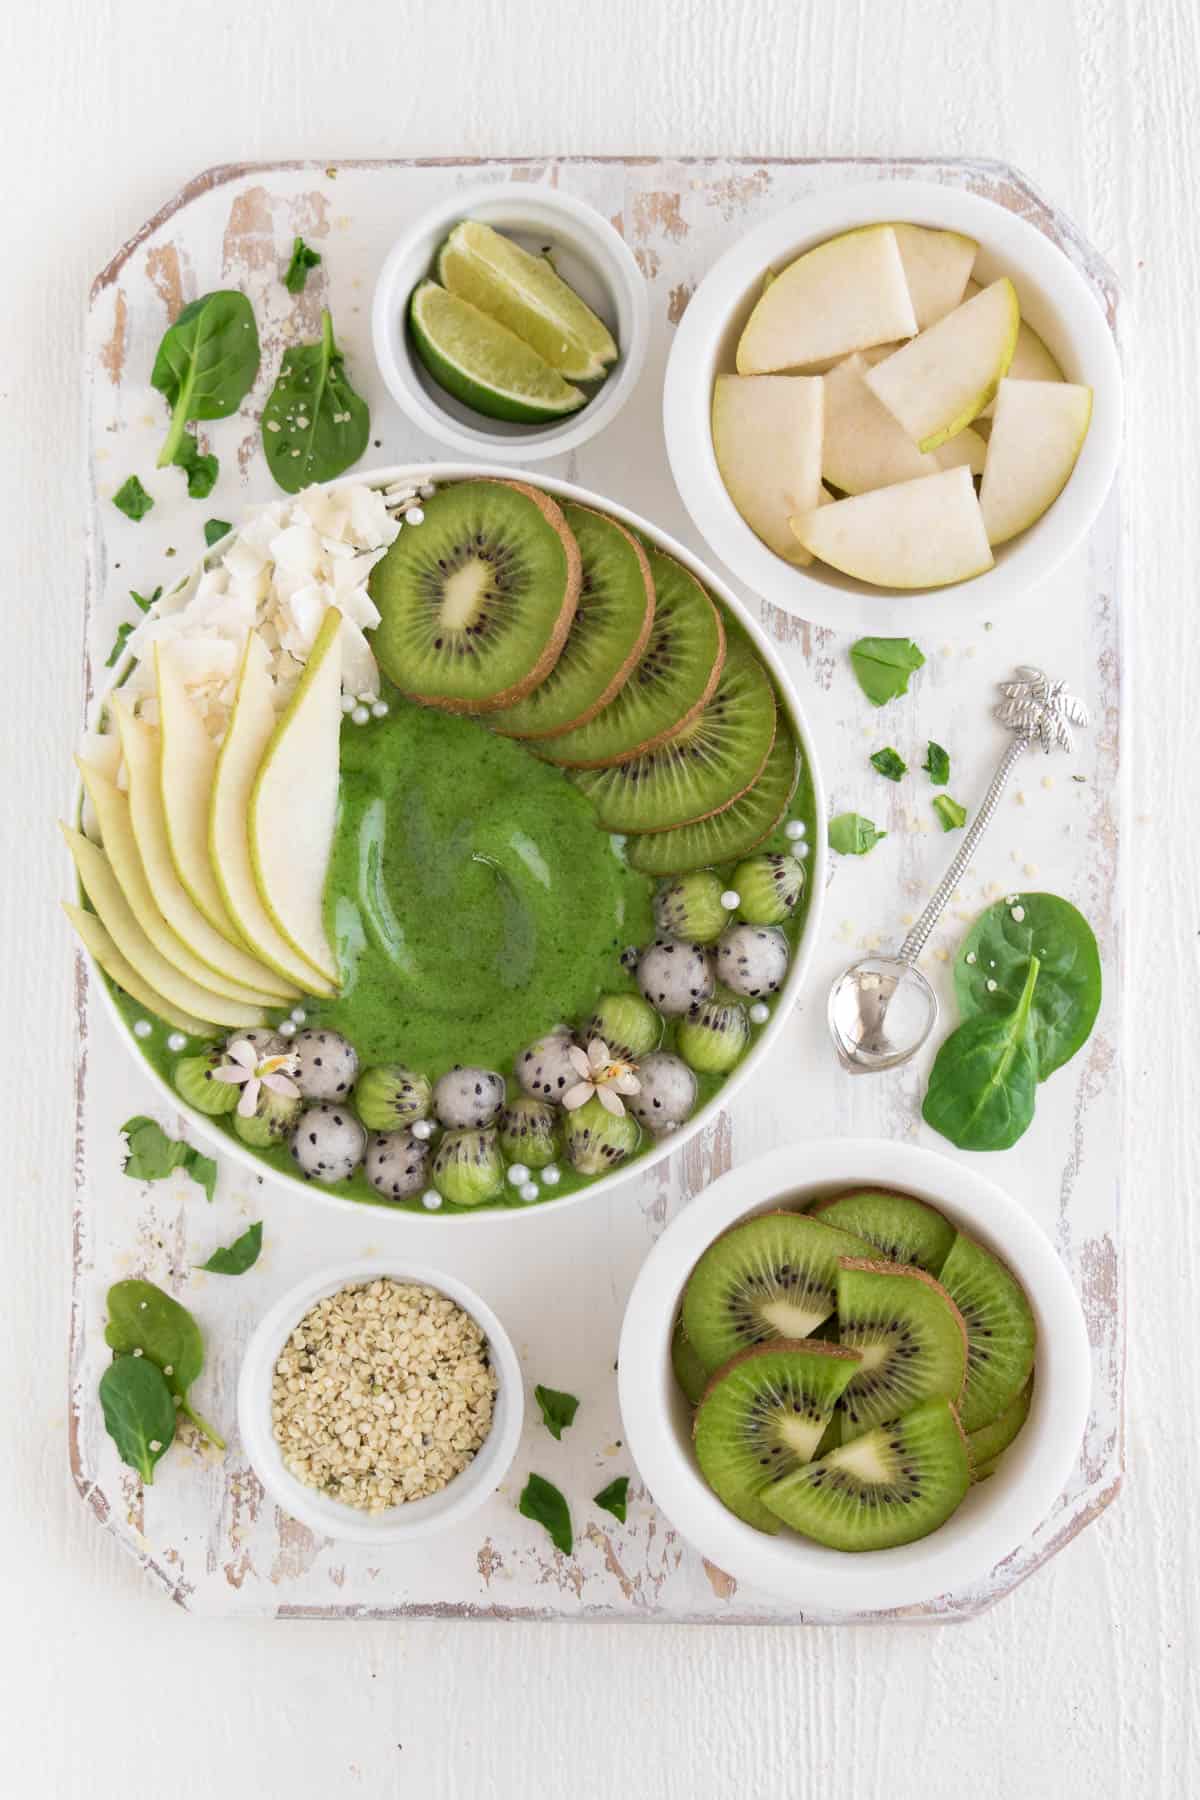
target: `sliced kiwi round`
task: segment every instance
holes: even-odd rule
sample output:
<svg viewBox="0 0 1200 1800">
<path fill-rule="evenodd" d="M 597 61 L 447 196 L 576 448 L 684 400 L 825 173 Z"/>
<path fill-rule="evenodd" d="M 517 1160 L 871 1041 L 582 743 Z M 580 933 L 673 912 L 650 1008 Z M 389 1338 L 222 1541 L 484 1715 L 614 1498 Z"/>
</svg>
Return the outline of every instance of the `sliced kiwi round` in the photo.
<svg viewBox="0 0 1200 1800">
<path fill-rule="evenodd" d="M 795 742 L 780 713 L 773 745 L 756 782 L 728 808 L 696 822 L 657 832 L 640 834 L 631 839 L 626 852 L 631 867 L 649 875 L 668 875 L 727 863 L 741 856 L 770 836 L 787 812 L 799 775 Z"/>
<path fill-rule="evenodd" d="M 808 1211 L 829 1223 L 854 1233 L 875 1246 L 886 1261 L 918 1267 L 937 1277 L 956 1236 L 954 1227 L 937 1210 L 910 1196 L 889 1191 L 865 1190 L 842 1194 L 815 1202 Z"/>
<path fill-rule="evenodd" d="M 673 558 L 647 544 L 646 551 L 655 590 L 655 612 L 648 640 L 640 659 L 614 699 L 586 725 L 538 743 L 538 755 L 563 767 L 594 768 L 629 760 L 663 742 L 695 717 L 714 692 L 725 657 L 725 631 L 718 609 L 699 582 Z"/>
<path fill-rule="evenodd" d="M 682 1318 L 678 1318 L 672 1336 L 670 1352 L 673 1370 L 679 1387 L 692 1406 L 698 1405 L 708 1384 L 710 1374 L 688 1340 L 683 1328 Z"/>
<path fill-rule="evenodd" d="M 851 1552 L 885 1549 L 918 1540 L 940 1527 L 959 1506 L 970 1486 L 970 1465 L 966 1441 L 953 1406 L 944 1397 L 926 1401 L 902 1418 L 872 1429 L 857 1439 L 767 1485 L 758 1496 L 765 1508 L 793 1529 L 828 1547 Z"/>
<path fill-rule="evenodd" d="M 697 1262 L 685 1290 L 682 1309 L 683 1327 L 693 1348 L 710 1372 L 716 1370 L 740 1351 L 771 1340 L 807 1338 L 835 1309 L 839 1258 L 870 1253 L 865 1241 L 799 1213 L 780 1212 L 760 1215 L 736 1225 L 711 1244 Z"/>
<path fill-rule="evenodd" d="M 971 1456 L 975 1480 L 980 1478 L 985 1467 L 993 1466 L 1000 1456 L 1016 1438 L 1027 1419 L 1032 1400 L 1033 1380 L 1032 1376 L 1016 1397 L 994 1421 L 968 1436 L 968 1446 Z"/>
<path fill-rule="evenodd" d="M 878 1424 L 901 1416 L 925 1399 L 943 1397 L 956 1404 L 961 1394 L 966 1370 L 967 1342 L 963 1320 L 949 1295 L 932 1276 L 921 1270 L 879 1259 L 842 1259 L 837 1278 L 837 1311 L 840 1343 L 861 1352 L 862 1365 L 848 1383 L 839 1403 L 842 1444 L 846 1444 Z"/>
<path fill-rule="evenodd" d="M 714 1375 L 704 1391 L 694 1422 L 694 1445 L 700 1468 L 713 1491 L 732 1512 L 760 1530 L 777 1532 L 780 1522 L 756 1497 L 765 1485 L 812 1460 L 839 1397 L 860 1362 L 856 1353 L 835 1344 L 799 1341 L 759 1346 L 737 1355 Z"/>
<path fill-rule="evenodd" d="M 515 704 L 539 685 L 554 668 L 574 618 L 582 578 L 578 547 L 560 508 L 548 495 L 519 482 L 476 480 L 450 483 L 425 502 L 423 524 L 405 527 L 370 576 L 370 593 L 382 617 L 373 634 L 373 648 L 383 672 L 408 698 L 453 712 L 486 713 Z"/>
<path fill-rule="evenodd" d="M 685 824 L 722 812 L 758 780 L 775 736 L 776 707 L 773 686 L 760 660 L 743 641 L 730 642 L 721 674 L 711 699 L 689 723 L 658 746 L 634 758 L 603 769 L 578 771 L 573 778 L 594 804 L 600 826 L 612 832 L 649 832 Z"/>
<path fill-rule="evenodd" d="M 581 559 L 581 582 L 577 610 L 557 661 L 544 680 L 526 698 L 493 714 L 488 721 L 499 733 L 530 740 L 551 737 L 585 725 L 616 697 L 646 649 L 655 615 L 655 590 L 647 556 L 640 543 L 617 522 L 580 505 L 564 504 L 562 511 L 578 545 Z"/>
<path fill-rule="evenodd" d="M 1000 1417 L 1024 1386 L 1032 1370 L 1036 1347 L 1036 1325 L 1030 1305 L 1019 1283 L 999 1258 L 960 1232 L 943 1264 L 939 1279 L 962 1314 L 967 1332 L 967 1378 L 960 1409 L 964 1430 L 973 1434 Z"/>
</svg>

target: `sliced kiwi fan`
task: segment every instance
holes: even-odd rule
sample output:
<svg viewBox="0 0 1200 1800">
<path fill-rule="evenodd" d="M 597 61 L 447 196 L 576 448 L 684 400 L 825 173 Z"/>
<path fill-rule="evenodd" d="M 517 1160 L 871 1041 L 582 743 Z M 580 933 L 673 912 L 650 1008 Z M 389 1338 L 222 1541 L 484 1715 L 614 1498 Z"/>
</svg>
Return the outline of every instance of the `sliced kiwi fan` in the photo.
<svg viewBox="0 0 1200 1800">
<path fill-rule="evenodd" d="M 789 810 L 799 774 L 795 742 L 788 727 L 779 719 L 773 744 L 758 778 L 749 789 L 725 809 L 693 823 L 634 837 L 627 849 L 629 865 L 643 873 L 660 876 L 680 873 L 733 861 L 745 855 L 771 835 Z"/>
</svg>

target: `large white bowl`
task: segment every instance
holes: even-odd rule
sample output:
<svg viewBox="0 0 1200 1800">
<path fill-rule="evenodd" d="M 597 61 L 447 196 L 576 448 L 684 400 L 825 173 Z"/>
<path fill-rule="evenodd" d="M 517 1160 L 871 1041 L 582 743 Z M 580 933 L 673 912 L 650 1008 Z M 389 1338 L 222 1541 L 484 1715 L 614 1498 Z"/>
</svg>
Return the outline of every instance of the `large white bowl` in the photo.
<svg viewBox="0 0 1200 1800">
<path fill-rule="evenodd" d="M 988 618 L 1025 601 L 1081 542 L 1099 513 L 1116 472 L 1122 429 L 1122 379 L 1114 337 L 1094 295 L 1068 258 L 1036 227 L 995 203 L 968 192 L 927 182 L 900 180 L 867 183 L 827 192 L 788 208 L 744 235 L 709 271 L 690 301 L 672 344 L 664 388 L 664 427 L 668 456 L 679 493 L 705 541 L 742 582 L 778 607 L 835 630 L 905 635 Z M 712 446 L 710 416 L 715 376 L 734 369 L 737 340 L 762 289 L 763 276 L 825 240 L 860 225 L 899 220 L 966 233 L 980 243 L 974 274 L 983 284 L 1008 274 L 1017 288 L 1022 314 L 1045 341 L 1069 381 L 1091 385 L 1095 397 L 1089 432 L 1067 487 L 1027 532 L 997 549 L 994 569 L 972 580 L 938 589 L 898 593 L 874 587 L 816 563 L 802 569 L 777 556 L 743 522 L 723 485 Z"/>
<path fill-rule="evenodd" d="M 828 851 L 823 830 L 816 830 L 806 866 L 810 894 L 807 915 L 772 1015 L 747 1055 L 714 1096 L 681 1127 L 638 1158 L 578 1190 L 524 1207 L 482 1208 L 469 1214 L 415 1213 L 381 1204 L 372 1207 L 369 1216 L 401 1222 L 410 1231 L 445 1229 L 445 1223 L 461 1217 L 506 1222 L 585 1201 L 635 1175 L 645 1174 L 710 1122 L 772 1052 L 800 990 L 818 934 L 824 896 Z M 567 481 L 538 475 L 535 484 L 558 497 L 609 513 L 678 559 L 721 600 L 753 642 L 772 675 L 810 772 L 817 822 L 826 816 L 825 797 L 813 741 L 788 673 L 761 626 L 727 584 L 685 546 L 627 508 Z M 328 1191 L 297 1176 L 277 1172 L 197 1109 L 191 1108 L 146 1060 L 116 1007 L 103 976 L 95 970 L 95 984 L 121 1036 L 165 1104 L 187 1117 L 200 1134 L 263 1180 L 276 1181 L 301 1195 L 363 1216 L 363 1203 Z M 364 482 L 377 487 L 412 482 L 454 480 L 478 476 L 509 480 L 513 471 L 492 465 L 431 462 L 360 471 L 327 485 L 332 488 Z M 204 560 L 216 560 L 236 539 L 233 533 L 214 546 Z M 127 664 L 115 670 L 119 681 Z"/>
<path fill-rule="evenodd" d="M 691 1203 L 660 1237 L 637 1278 L 625 1315 L 619 1348 L 619 1398 L 629 1450 L 653 1498 L 689 1542 L 734 1578 L 817 1613 L 863 1613 L 917 1605 L 970 1588 L 1023 1543 L 1050 1512 L 1075 1468 L 1089 1412 L 1092 1380 L 1089 1341 L 1079 1300 L 1052 1245 L 1023 1209 L 983 1175 L 934 1152 L 880 1140 L 828 1140 L 793 1144 L 727 1174 Z M 699 1256 L 720 1233 L 744 1217 L 847 1190 L 874 1187 L 906 1192 L 926 1200 L 1004 1259 L 1022 1284 L 1035 1314 L 1038 1336 L 1035 1383 L 1030 1417 L 991 1478 L 973 1488 L 955 1514 L 938 1531 L 915 1543 L 891 1550 L 852 1554 L 831 1550 L 784 1530 L 776 1538 L 757 1531 L 727 1510 L 704 1481 L 693 1453 L 690 1410 L 672 1375 L 670 1342 L 684 1286 Z"/>
</svg>

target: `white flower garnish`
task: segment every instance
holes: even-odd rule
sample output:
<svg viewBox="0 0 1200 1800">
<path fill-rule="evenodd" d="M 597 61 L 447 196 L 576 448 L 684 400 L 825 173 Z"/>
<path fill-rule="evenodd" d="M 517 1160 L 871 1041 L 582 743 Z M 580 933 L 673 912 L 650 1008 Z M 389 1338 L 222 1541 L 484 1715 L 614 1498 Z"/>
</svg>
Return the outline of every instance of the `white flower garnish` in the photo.
<svg viewBox="0 0 1200 1800">
<path fill-rule="evenodd" d="M 581 1079 L 562 1095 L 562 1104 L 569 1110 L 575 1110 L 595 1096 L 604 1108 L 615 1116 L 623 1116 L 625 1111 L 621 1095 L 633 1096 L 641 1092 L 641 1084 L 638 1078 L 636 1064 L 613 1057 L 607 1044 L 595 1037 L 589 1043 L 586 1051 L 576 1046 L 571 1046 L 566 1054 Z"/>
<path fill-rule="evenodd" d="M 257 1050 L 247 1039 L 235 1039 L 226 1046 L 226 1053 L 231 1060 L 212 1072 L 215 1080 L 243 1086 L 236 1111 L 243 1117 L 252 1117 L 256 1110 L 260 1089 L 264 1087 L 287 1098 L 299 1098 L 299 1089 L 292 1078 L 298 1070 L 294 1053 L 287 1052 L 260 1059 Z"/>
</svg>

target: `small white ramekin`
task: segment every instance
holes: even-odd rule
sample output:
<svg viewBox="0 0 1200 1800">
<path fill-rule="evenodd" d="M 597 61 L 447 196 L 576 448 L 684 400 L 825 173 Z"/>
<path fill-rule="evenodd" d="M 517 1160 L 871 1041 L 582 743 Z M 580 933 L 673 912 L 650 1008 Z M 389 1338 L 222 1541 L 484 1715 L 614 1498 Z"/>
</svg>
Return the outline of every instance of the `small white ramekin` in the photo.
<svg viewBox="0 0 1200 1800">
<path fill-rule="evenodd" d="M 1089 532 L 1116 475 L 1122 431 L 1122 377 L 1114 335 L 1090 288 L 1065 254 L 1034 226 L 998 204 L 966 191 L 925 182 L 896 180 L 866 183 L 818 194 L 782 211 L 747 233 L 716 263 L 695 291 L 674 337 L 664 386 L 664 429 L 669 460 L 680 495 L 704 541 L 748 588 L 782 609 L 834 630 L 900 636 L 999 616 L 1047 580 Z M 790 564 L 770 550 L 739 516 L 720 478 L 712 443 L 710 417 L 715 376 L 735 368 L 736 344 L 769 269 L 779 271 L 803 252 L 853 227 L 902 221 L 963 232 L 979 242 L 974 278 L 985 284 L 1007 274 L 1016 286 L 1023 316 L 1044 340 L 1069 380 L 1092 386 L 1094 399 L 1089 432 L 1064 492 L 1029 530 L 996 550 L 994 569 L 971 580 L 938 589 L 902 592 L 876 588 L 814 562 L 806 567 Z"/>
<path fill-rule="evenodd" d="M 883 1140 L 799 1141 L 728 1173 L 692 1202 L 660 1237 L 640 1271 L 625 1313 L 619 1349 L 619 1399 L 629 1450 L 653 1498 L 687 1540 L 731 1577 L 817 1614 L 862 1614 L 927 1603 L 973 1586 L 1020 1546 L 1051 1511 L 1076 1465 L 1090 1409 L 1092 1378 L 1089 1342 L 1081 1304 L 1052 1245 L 1021 1206 L 975 1170 L 934 1152 Z M 918 1542 L 891 1550 L 852 1554 L 826 1548 L 785 1530 L 775 1537 L 757 1531 L 726 1509 L 701 1476 L 692 1447 L 691 1412 L 673 1377 L 669 1345 L 683 1290 L 697 1259 L 715 1238 L 742 1218 L 857 1188 L 886 1188 L 923 1198 L 1001 1257 L 1021 1282 L 1035 1314 L 1038 1336 L 1035 1385 L 1029 1418 L 992 1477 L 974 1487 L 944 1526 Z"/>
<path fill-rule="evenodd" d="M 374 1544 L 400 1544 L 429 1536 L 461 1522 L 486 1502 L 507 1474 L 519 1445 L 524 1413 L 523 1379 L 516 1352 L 504 1327 L 485 1302 L 464 1283 L 436 1269 L 409 1263 L 357 1261 L 327 1268 L 287 1292 L 260 1321 L 247 1346 L 239 1375 L 237 1405 L 241 1445 L 269 1495 L 283 1510 L 323 1537 Z M 292 1330 L 315 1303 L 349 1285 L 365 1284 L 383 1278 L 435 1288 L 467 1312 L 486 1334 L 490 1361 L 498 1379 L 492 1430 L 469 1465 L 438 1494 L 372 1514 L 350 1507 L 297 1480 L 285 1465 L 272 1428 L 272 1380 L 275 1364 Z"/>
<path fill-rule="evenodd" d="M 593 208 L 553 188 L 523 182 L 459 190 L 417 219 L 390 251 L 376 282 L 372 308 L 373 346 L 379 370 L 393 398 L 413 422 L 440 442 L 473 456 L 518 463 L 539 461 L 577 448 L 614 421 L 635 387 L 645 359 L 649 335 L 649 306 L 644 277 L 620 233 Z M 583 408 L 556 423 L 538 426 L 485 418 L 450 395 L 433 380 L 414 351 L 406 323 L 409 300 L 418 283 L 432 272 L 437 251 L 455 224 L 469 217 L 500 230 L 537 238 L 557 250 L 560 272 L 605 320 L 619 345 L 619 356 L 603 384 Z"/>
</svg>

